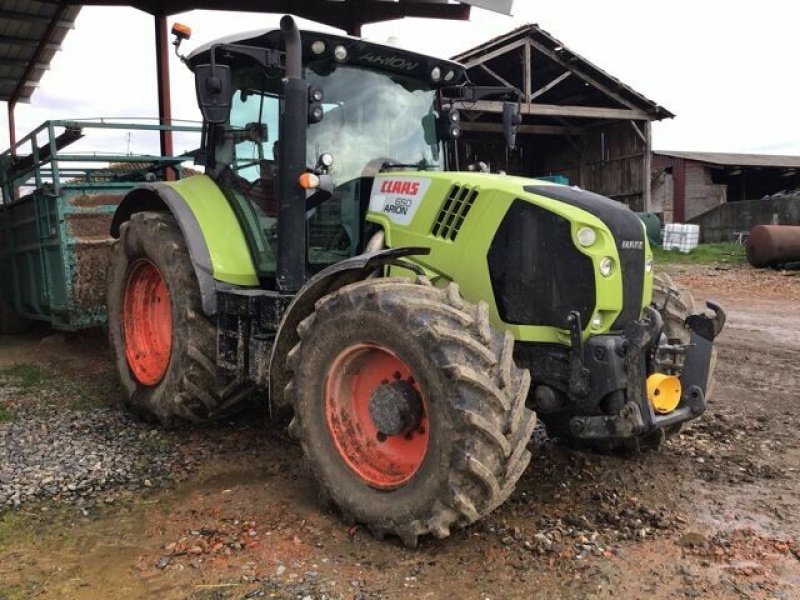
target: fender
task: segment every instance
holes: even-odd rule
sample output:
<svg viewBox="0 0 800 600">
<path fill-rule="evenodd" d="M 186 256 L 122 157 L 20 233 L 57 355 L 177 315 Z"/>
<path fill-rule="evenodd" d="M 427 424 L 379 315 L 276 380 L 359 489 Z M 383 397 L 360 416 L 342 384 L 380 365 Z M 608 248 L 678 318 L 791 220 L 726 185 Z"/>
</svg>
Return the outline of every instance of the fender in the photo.
<svg viewBox="0 0 800 600">
<path fill-rule="evenodd" d="M 270 411 L 273 418 L 285 414 L 290 407 L 288 399 L 282 396 L 289 379 L 285 364 L 286 355 L 299 341 L 297 326 L 314 311 L 316 302 L 321 298 L 344 286 L 363 280 L 380 268 L 389 265 L 403 266 L 417 273 L 417 265 L 399 259 L 409 256 L 430 254 L 430 249 L 425 247 L 400 247 L 361 254 L 332 265 L 324 269 L 311 278 L 299 291 L 287 308 L 279 327 L 271 352 L 269 366 L 269 399 Z M 418 275 L 424 273 L 419 268 Z"/>
<path fill-rule="evenodd" d="M 210 317 L 217 313 L 216 289 L 219 285 L 255 286 L 259 283 L 247 243 L 236 216 L 222 192 L 209 176 L 199 175 L 176 182 L 163 182 L 143 184 L 128 193 L 115 211 L 111 225 L 111 236 L 118 238 L 121 225 L 137 212 L 168 209 L 176 219 L 188 248 L 200 289 L 203 313 Z"/>
</svg>

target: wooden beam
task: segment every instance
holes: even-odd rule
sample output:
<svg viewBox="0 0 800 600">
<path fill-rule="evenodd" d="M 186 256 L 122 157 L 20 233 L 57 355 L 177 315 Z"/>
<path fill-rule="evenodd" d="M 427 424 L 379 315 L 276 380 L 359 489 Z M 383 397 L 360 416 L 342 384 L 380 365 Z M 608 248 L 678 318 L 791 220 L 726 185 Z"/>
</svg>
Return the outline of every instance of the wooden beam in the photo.
<svg viewBox="0 0 800 600">
<path fill-rule="evenodd" d="M 523 134 L 546 135 L 562 135 L 566 136 L 575 135 L 580 135 L 581 131 L 578 127 L 571 127 L 548 125 L 521 124 L 518 129 L 518 132 Z M 461 121 L 461 127 L 462 131 L 469 132 L 503 132 L 503 127 L 501 123 L 471 122 Z"/>
<path fill-rule="evenodd" d="M 501 83 L 507 86 L 513 88 L 517 88 L 493 70 L 484 64 L 480 64 L 479 67 Z"/>
<path fill-rule="evenodd" d="M 528 43 L 528 39 L 521 39 L 514 42 L 482 55 L 469 59 L 467 62 L 463 63 L 466 68 L 470 68 L 486 62 L 501 55 L 505 54 L 517 48 L 524 46 Z"/>
<path fill-rule="evenodd" d="M 553 88 L 566 79 L 572 74 L 571 71 L 566 71 L 566 72 L 557 77 L 541 88 L 535 92 L 529 95 L 528 102 L 542 95 Z"/>
<path fill-rule="evenodd" d="M 521 109 L 522 114 L 563 117 L 599 119 L 628 120 L 648 120 L 649 116 L 646 112 L 636 109 L 624 109 L 584 106 L 566 106 L 547 104 L 522 104 Z M 463 111 L 480 111 L 496 113 L 503 113 L 503 102 L 482 100 L 475 102 L 455 102 L 453 106 Z"/>
<path fill-rule="evenodd" d="M 534 40 L 530 40 L 531 45 L 537 50 L 564 68 L 570 71 L 591 85 L 604 93 L 618 102 L 634 110 L 635 105 L 592 77 L 578 69 L 560 56 L 545 46 Z"/>
<path fill-rule="evenodd" d="M 651 124 L 648 120 L 643 123 L 644 129 L 645 145 L 643 165 L 643 194 L 644 212 L 651 212 L 652 208 L 651 174 L 652 168 L 652 141 Z"/>
<path fill-rule="evenodd" d="M 532 74 L 533 68 L 530 43 L 526 43 L 524 50 L 523 70 L 524 92 L 524 98 L 526 103 L 530 103 L 532 99 L 531 91 L 532 85 Z"/>
<path fill-rule="evenodd" d="M 630 123 L 633 129 L 637 135 L 642 141 L 645 145 L 646 145 L 648 141 L 644 132 L 640 129 L 639 128 L 635 121 L 631 120 Z"/>
</svg>

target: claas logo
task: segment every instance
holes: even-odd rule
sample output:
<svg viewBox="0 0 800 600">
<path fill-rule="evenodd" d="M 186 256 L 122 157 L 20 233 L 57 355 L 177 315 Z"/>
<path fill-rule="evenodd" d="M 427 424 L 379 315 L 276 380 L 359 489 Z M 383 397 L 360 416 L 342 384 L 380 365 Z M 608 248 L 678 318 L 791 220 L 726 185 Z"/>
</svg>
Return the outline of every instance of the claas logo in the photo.
<svg viewBox="0 0 800 600">
<path fill-rule="evenodd" d="M 401 180 L 384 180 L 381 185 L 380 191 L 381 193 L 413 196 L 418 194 L 419 192 L 420 183 L 415 181 Z"/>
</svg>

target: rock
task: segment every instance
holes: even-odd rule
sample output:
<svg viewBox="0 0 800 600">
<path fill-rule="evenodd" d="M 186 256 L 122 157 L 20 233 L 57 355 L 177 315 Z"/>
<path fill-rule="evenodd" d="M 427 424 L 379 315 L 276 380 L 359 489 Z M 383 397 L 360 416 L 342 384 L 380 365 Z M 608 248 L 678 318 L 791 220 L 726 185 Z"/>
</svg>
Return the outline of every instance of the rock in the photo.
<svg viewBox="0 0 800 600">
<path fill-rule="evenodd" d="M 159 560 L 156 565 L 156 566 L 159 570 L 163 570 L 164 569 L 169 565 L 171 558 L 168 556 L 161 556 Z"/>
<path fill-rule="evenodd" d="M 677 545 L 685 547 L 698 547 L 705 546 L 707 542 L 706 537 L 701 534 L 697 532 L 688 532 L 683 535 L 677 540 Z"/>
</svg>

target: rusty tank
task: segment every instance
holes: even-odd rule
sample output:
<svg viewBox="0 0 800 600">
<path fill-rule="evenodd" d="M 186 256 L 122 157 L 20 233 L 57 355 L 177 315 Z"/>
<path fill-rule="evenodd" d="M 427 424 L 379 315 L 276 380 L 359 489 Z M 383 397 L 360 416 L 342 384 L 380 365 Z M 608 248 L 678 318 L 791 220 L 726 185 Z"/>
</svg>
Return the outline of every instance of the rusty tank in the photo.
<svg viewBox="0 0 800 600">
<path fill-rule="evenodd" d="M 780 266 L 789 263 L 800 262 L 800 226 L 786 225 L 755 225 L 749 232 L 746 248 L 746 253 L 749 263 L 753 266 L 759 268 Z"/>
</svg>

